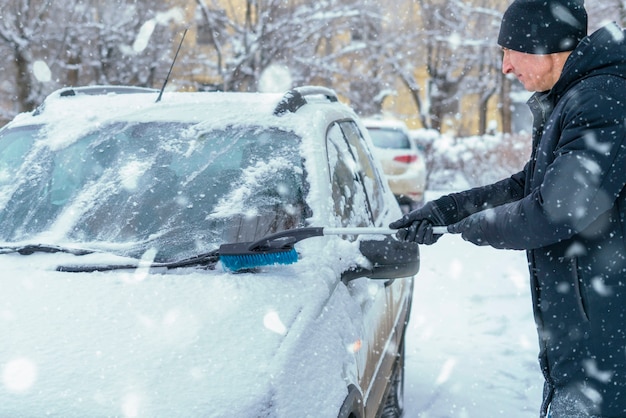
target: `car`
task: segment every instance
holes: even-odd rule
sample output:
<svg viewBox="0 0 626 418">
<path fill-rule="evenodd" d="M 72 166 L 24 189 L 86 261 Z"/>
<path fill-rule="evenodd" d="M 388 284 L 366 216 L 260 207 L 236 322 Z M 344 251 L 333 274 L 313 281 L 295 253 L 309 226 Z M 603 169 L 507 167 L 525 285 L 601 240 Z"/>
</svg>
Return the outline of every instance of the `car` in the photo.
<svg viewBox="0 0 626 418">
<path fill-rule="evenodd" d="M 404 379 L 405 334 L 411 311 L 413 280 L 419 269 L 418 244 L 401 241 L 385 226 L 402 214 L 386 182 L 359 117 L 328 88 L 306 85 L 282 93 L 166 92 L 136 87 L 88 86 L 62 89 L 50 94 L 35 111 L 21 114 L 0 130 L 0 336 L 0 403 L 3 416 L 285 417 L 304 416 L 354 418 L 401 416 Z"/>
<path fill-rule="evenodd" d="M 407 125 L 403 121 L 395 119 L 373 118 L 365 118 L 363 122 L 368 131 L 374 146 L 373 152 L 381 164 L 393 193 L 405 212 L 416 209 L 423 205 L 426 185 L 426 161 L 423 153 L 411 138 Z"/>
</svg>

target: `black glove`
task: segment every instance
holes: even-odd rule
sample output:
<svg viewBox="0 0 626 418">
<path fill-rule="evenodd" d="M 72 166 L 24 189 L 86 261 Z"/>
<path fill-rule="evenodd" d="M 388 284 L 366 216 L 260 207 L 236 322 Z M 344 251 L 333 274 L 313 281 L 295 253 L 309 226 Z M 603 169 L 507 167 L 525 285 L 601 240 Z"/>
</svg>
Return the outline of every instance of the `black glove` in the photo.
<svg viewBox="0 0 626 418">
<path fill-rule="evenodd" d="M 449 210 L 449 202 L 447 206 L 443 206 L 443 211 L 441 204 L 446 202 L 443 198 L 433 201 L 427 202 L 424 206 L 405 215 L 402 218 L 391 223 L 389 227 L 393 229 L 401 229 L 398 233 L 399 238 L 406 241 L 413 241 L 422 244 L 430 245 L 436 242 L 442 235 L 440 234 L 434 234 L 432 226 L 444 226 L 450 222 L 446 219 L 447 207 Z"/>
<path fill-rule="evenodd" d="M 489 245 L 484 236 L 481 226 L 482 221 L 485 216 L 485 212 L 481 212 L 471 215 L 452 225 L 448 226 L 448 232 L 456 234 L 461 234 L 462 238 L 466 241 L 472 242 L 476 245 L 482 246 Z"/>
</svg>

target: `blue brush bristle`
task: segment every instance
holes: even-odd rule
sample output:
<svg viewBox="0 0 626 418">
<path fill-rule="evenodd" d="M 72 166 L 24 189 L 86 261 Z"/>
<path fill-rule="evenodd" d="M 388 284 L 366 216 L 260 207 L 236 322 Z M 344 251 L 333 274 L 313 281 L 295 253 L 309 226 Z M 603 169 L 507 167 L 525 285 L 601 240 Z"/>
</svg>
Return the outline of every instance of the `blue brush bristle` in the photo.
<svg viewBox="0 0 626 418">
<path fill-rule="evenodd" d="M 244 270 L 257 268 L 258 267 L 279 264 L 286 265 L 296 263 L 298 260 L 298 255 L 295 249 L 292 249 L 288 251 L 270 252 L 261 252 L 257 254 L 228 254 L 220 255 L 220 260 L 225 270 L 234 272 Z"/>
</svg>

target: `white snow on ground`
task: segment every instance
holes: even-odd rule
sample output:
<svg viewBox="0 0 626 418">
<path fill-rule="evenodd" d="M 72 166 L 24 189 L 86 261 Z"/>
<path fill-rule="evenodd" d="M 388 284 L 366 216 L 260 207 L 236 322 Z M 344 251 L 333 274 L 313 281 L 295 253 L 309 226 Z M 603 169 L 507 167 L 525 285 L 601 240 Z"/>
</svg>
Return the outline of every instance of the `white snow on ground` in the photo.
<svg viewBox="0 0 626 418">
<path fill-rule="evenodd" d="M 538 345 L 533 317 L 525 252 L 498 250 L 488 247 L 478 247 L 464 241 L 458 235 L 443 236 L 434 246 L 420 246 L 421 269 L 416 279 L 412 312 L 406 345 L 405 418 L 484 418 L 488 417 L 529 418 L 538 416 L 543 380 L 537 361 Z"/>
</svg>

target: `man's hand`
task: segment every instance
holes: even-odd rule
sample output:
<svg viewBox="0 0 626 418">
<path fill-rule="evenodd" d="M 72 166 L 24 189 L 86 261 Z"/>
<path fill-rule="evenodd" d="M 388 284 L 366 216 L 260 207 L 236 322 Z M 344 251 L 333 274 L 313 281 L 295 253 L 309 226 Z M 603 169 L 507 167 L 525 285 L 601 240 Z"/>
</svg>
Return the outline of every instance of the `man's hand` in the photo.
<svg viewBox="0 0 626 418">
<path fill-rule="evenodd" d="M 486 213 L 480 212 L 469 216 L 457 223 L 448 226 L 448 232 L 455 234 L 460 234 L 465 241 L 468 241 L 480 246 L 489 245 L 484 238 L 484 235 L 481 228 L 481 221 L 484 217 Z"/>
<path fill-rule="evenodd" d="M 430 245 L 436 242 L 442 235 L 440 234 L 434 234 L 432 226 L 442 226 L 446 225 L 444 216 L 436 201 L 432 201 L 427 203 L 422 207 L 403 216 L 402 218 L 391 223 L 389 227 L 393 229 L 401 229 L 398 233 L 398 237 L 406 241 L 413 241 L 422 244 Z"/>
</svg>

